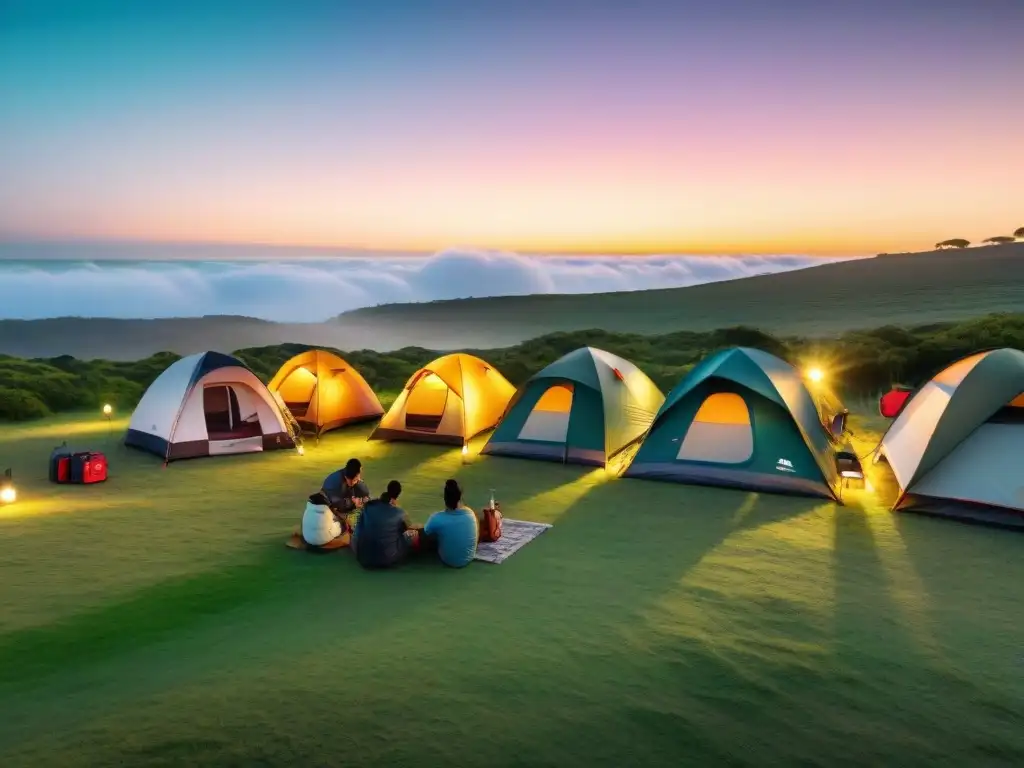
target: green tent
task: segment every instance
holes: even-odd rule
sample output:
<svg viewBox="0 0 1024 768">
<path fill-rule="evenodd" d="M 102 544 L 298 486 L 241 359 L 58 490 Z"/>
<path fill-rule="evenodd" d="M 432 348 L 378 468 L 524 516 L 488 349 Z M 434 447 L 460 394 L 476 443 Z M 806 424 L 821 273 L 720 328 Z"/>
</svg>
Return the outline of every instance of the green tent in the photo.
<svg viewBox="0 0 1024 768">
<path fill-rule="evenodd" d="M 664 399 L 664 395 L 638 367 L 620 357 L 599 349 L 586 347 L 571 352 L 549 365 L 520 387 L 482 453 L 601 466 L 644 435 Z"/>
<path fill-rule="evenodd" d="M 999 525 L 1024 527 L 1024 482 L 1021 470 L 1021 457 L 1024 452 L 1024 351 L 1005 348 L 972 354 L 947 366 L 910 397 L 883 437 L 875 456 L 888 462 L 901 488 L 894 508 Z"/>
<path fill-rule="evenodd" d="M 839 483 L 832 443 L 815 402 L 797 370 L 784 361 L 759 349 L 731 348 L 705 358 L 670 392 L 624 476 L 822 497 L 837 499 Z"/>
</svg>

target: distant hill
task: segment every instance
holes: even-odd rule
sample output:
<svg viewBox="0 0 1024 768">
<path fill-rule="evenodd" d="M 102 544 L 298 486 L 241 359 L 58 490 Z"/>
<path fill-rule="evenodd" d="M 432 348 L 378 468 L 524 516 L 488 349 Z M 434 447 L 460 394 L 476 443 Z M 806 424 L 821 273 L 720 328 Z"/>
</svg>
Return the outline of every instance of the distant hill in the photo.
<svg viewBox="0 0 1024 768">
<path fill-rule="evenodd" d="M 911 325 L 965 319 L 993 312 L 1024 312 L 1024 243 L 981 248 L 889 255 L 690 287 L 587 295 L 549 295 L 472 299 L 382 306 L 351 311 L 323 324 L 282 324 L 235 316 L 161 320 L 60 319 L 33 321 L 0 321 L 0 353 L 29 357 L 48 357 L 70 354 L 82 359 L 134 360 L 164 350 L 185 354 L 208 349 L 229 350 L 291 342 L 329 346 L 345 350 L 362 349 L 390 350 L 412 345 L 435 349 L 504 347 L 551 332 L 601 328 L 611 331 L 650 334 L 746 325 L 777 334 L 819 336 L 888 324 Z"/>
<path fill-rule="evenodd" d="M 584 295 L 538 295 L 522 297 L 485 298 L 383 306 L 356 310 L 341 315 L 342 322 L 379 323 L 386 327 L 404 323 L 424 335 L 435 332 L 442 337 L 457 333 L 508 335 L 511 343 L 543 333 L 599 327 L 622 332 L 655 333 L 684 329 L 705 330 L 739 324 L 785 334 L 822 335 L 855 328 L 963 319 L 991 312 L 1024 310 L 1024 243 L 957 251 L 948 250 L 923 253 L 882 255 L 869 259 L 829 263 L 817 267 L 681 288 Z"/>
</svg>

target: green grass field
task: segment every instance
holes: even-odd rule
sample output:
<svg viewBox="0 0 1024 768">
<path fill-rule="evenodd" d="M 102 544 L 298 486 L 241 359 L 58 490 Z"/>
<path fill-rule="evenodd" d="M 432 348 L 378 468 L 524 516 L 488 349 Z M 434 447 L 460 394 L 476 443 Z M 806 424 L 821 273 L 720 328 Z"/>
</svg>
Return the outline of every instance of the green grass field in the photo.
<svg viewBox="0 0 1024 768">
<path fill-rule="evenodd" d="M 0 766 L 328 766 L 927 765 L 972 766 L 1024 764 L 1023 541 L 1018 534 L 886 511 L 892 484 L 873 466 L 870 489 L 851 493 L 848 505 L 612 478 L 599 471 L 472 455 L 465 465 L 457 451 L 433 446 L 366 443 L 367 427 L 333 434 L 301 457 L 291 452 L 170 464 L 117 446 L 124 423 L 84 418 L 2 428 L 0 466 L 13 465 L 21 499 L 0 513 Z M 287 550 L 283 542 L 323 477 L 353 454 L 363 457 L 372 491 L 394 476 L 406 483 L 405 506 L 418 521 L 437 508 L 443 480 L 457 475 L 476 506 L 495 488 L 508 516 L 555 523 L 552 529 L 500 566 L 479 563 L 455 572 L 425 561 L 385 573 L 363 573 L 347 551 L 319 556 Z M 113 477 L 100 487 L 52 486 L 45 479 L 47 455 L 61 440 L 109 452 Z M 856 422 L 858 449 L 871 448 L 874 425 Z"/>
</svg>

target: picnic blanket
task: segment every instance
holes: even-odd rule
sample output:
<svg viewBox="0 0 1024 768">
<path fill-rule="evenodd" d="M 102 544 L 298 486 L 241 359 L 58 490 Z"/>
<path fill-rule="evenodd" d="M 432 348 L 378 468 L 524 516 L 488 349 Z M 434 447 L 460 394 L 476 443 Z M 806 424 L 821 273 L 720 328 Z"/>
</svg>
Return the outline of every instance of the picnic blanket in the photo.
<svg viewBox="0 0 1024 768">
<path fill-rule="evenodd" d="M 499 564 L 550 528 L 550 524 L 516 520 L 505 518 L 502 522 L 502 534 L 500 539 L 494 542 L 483 542 L 478 545 L 475 559 L 494 564 Z"/>
</svg>

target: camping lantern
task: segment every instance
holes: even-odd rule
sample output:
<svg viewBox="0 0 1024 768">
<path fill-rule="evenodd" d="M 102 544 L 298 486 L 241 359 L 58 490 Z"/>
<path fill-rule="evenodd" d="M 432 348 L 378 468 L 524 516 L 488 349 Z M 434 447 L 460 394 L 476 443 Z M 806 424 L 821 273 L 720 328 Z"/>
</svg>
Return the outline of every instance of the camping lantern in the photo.
<svg viewBox="0 0 1024 768">
<path fill-rule="evenodd" d="M 819 384 L 824 381 L 825 376 L 824 372 L 820 367 L 812 366 L 806 370 L 806 376 L 809 381 L 815 384 Z"/>
<path fill-rule="evenodd" d="M 103 414 L 108 420 L 111 417 L 113 409 L 110 404 L 105 404 L 102 409 Z"/>
<path fill-rule="evenodd" d="M 464 444 L 461 449 L 462 459 L 464 463 L 468 460 L 468 454 L 469 450 L 467 444 Z"/>
<path fill-rule="evenodd" d="M 835 454 L 836 468 L 844 484 L 848 486 L 852 483 L 857 484 L 853 487 L 863 487 L 864 483 L 864 473 L 859 459 L 852 451 L 840 451 Z"/>
<path fill-rule="evenodd" d="M 9 468 L 5 471 L 3 480 L 0 484 L 0 504 L 11 504 L 15 502 L 17 497 L 16 489 L 13 484 L 12 475 L 12 470 Z"/>
</svg>

